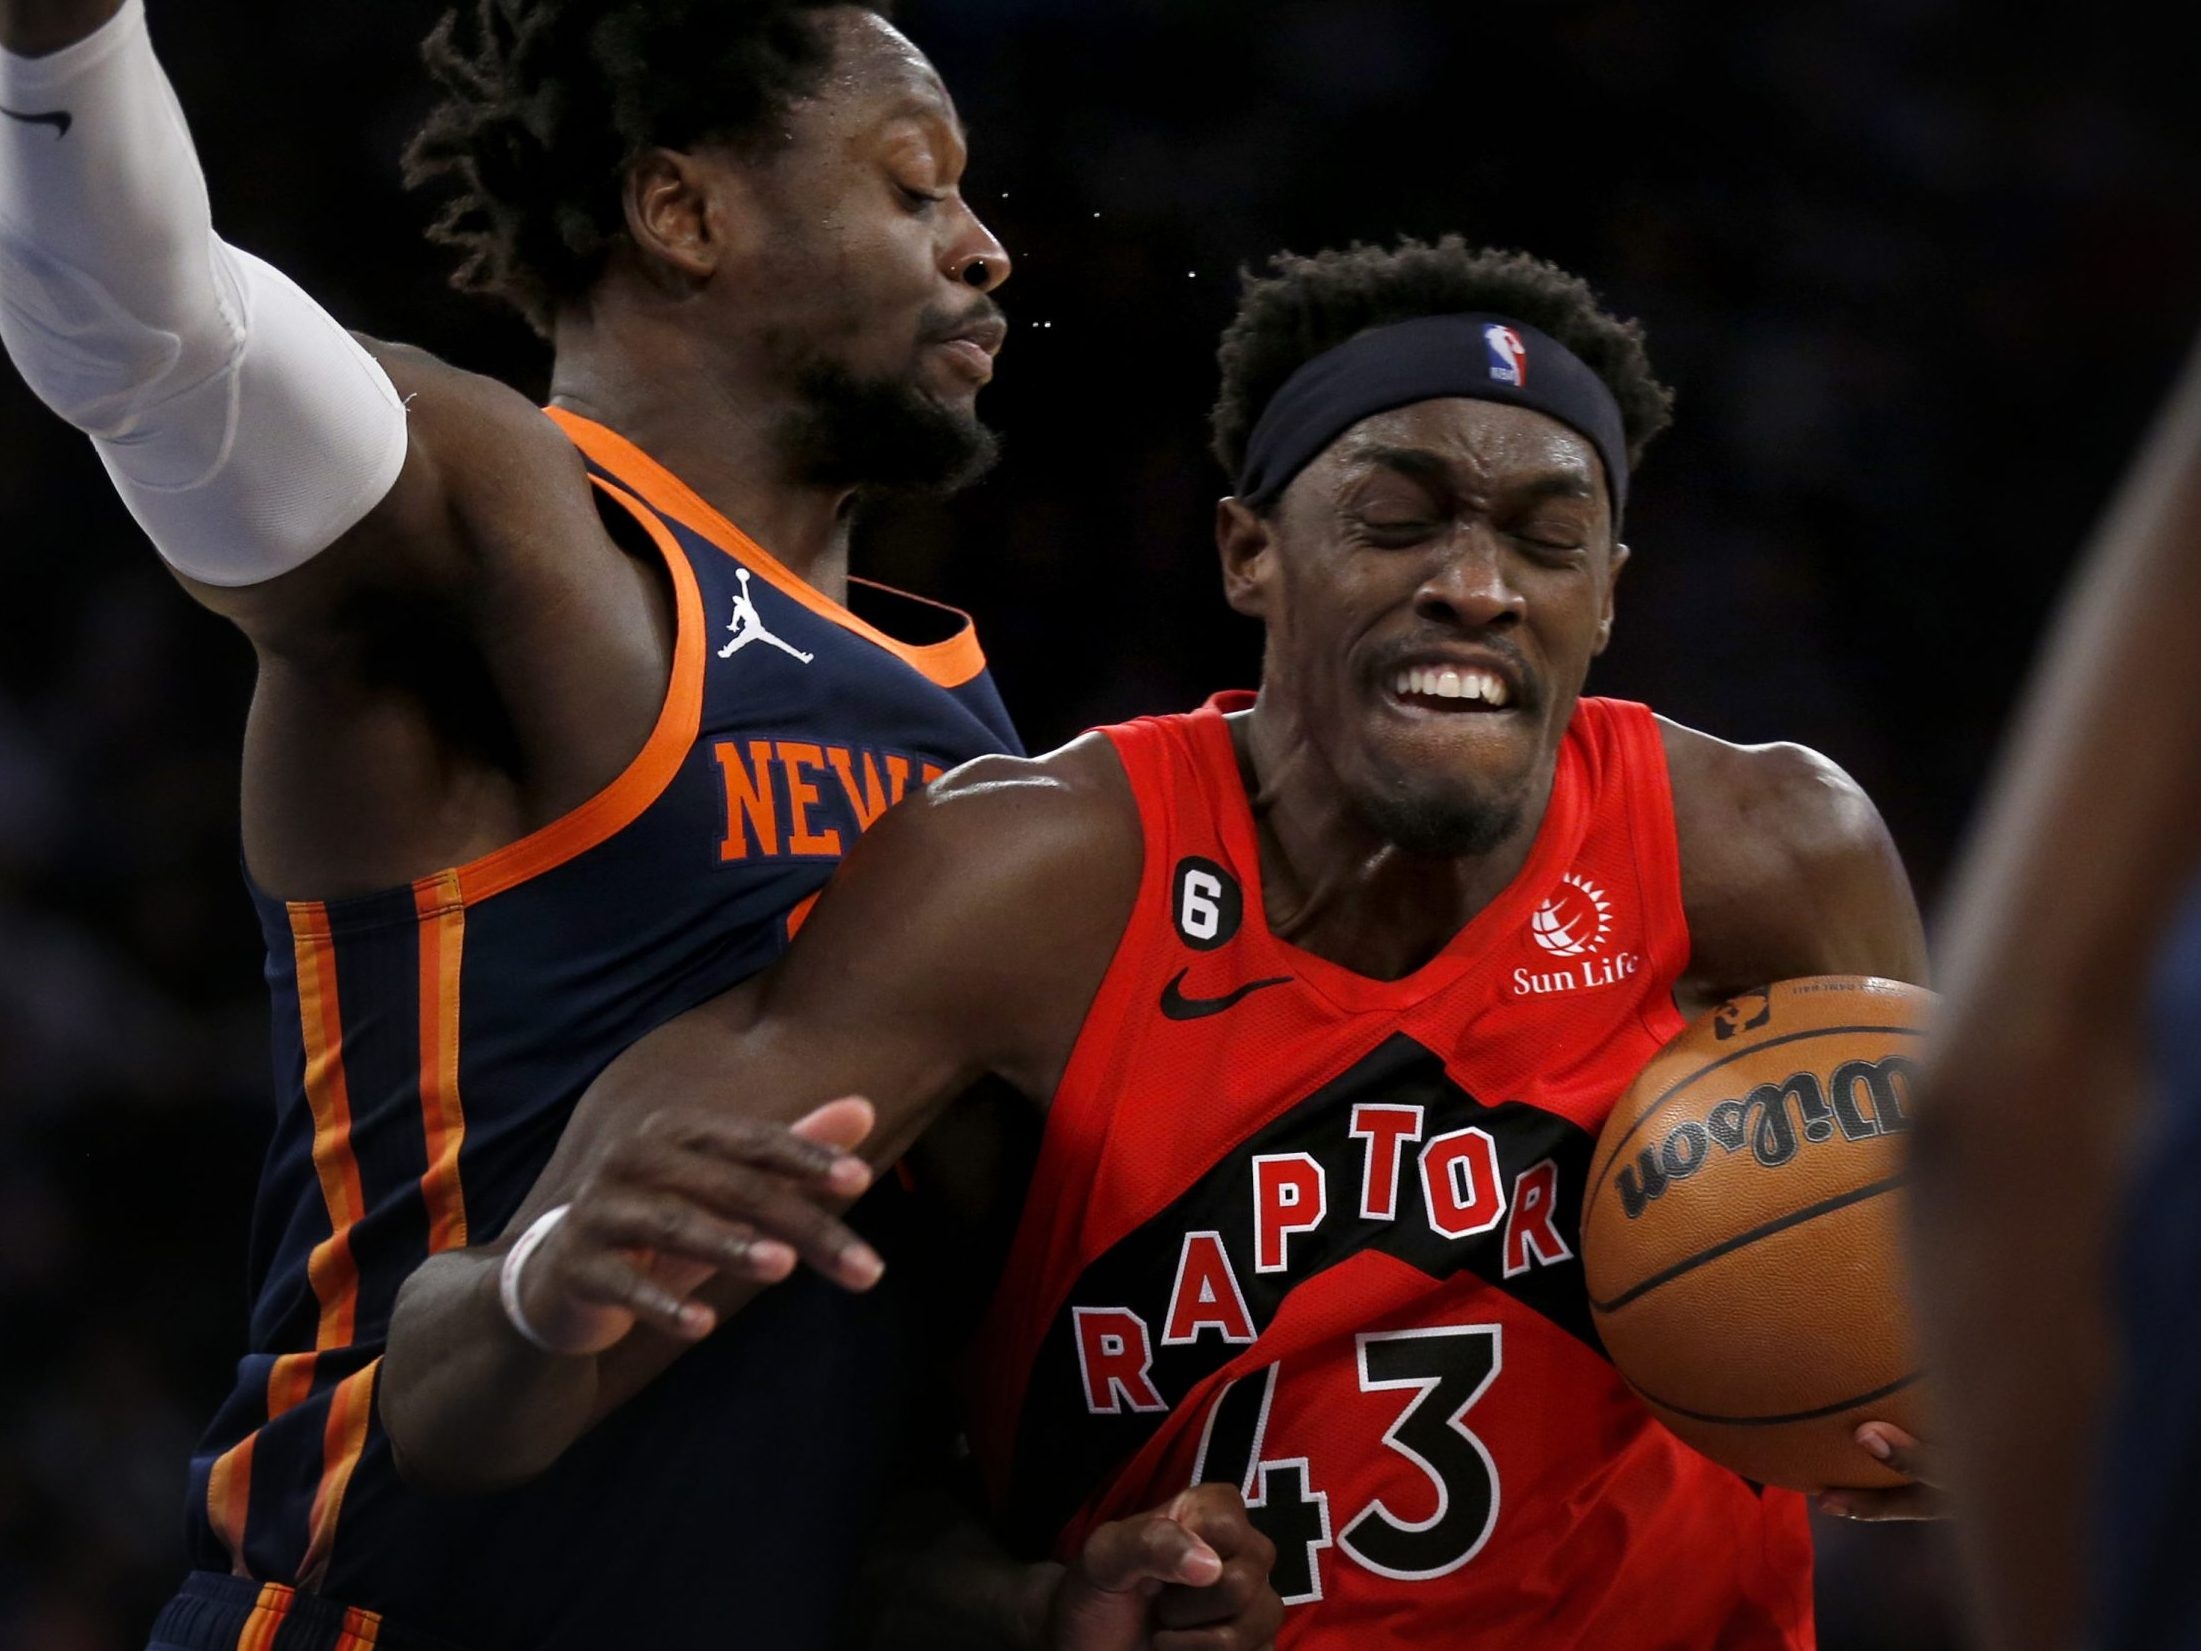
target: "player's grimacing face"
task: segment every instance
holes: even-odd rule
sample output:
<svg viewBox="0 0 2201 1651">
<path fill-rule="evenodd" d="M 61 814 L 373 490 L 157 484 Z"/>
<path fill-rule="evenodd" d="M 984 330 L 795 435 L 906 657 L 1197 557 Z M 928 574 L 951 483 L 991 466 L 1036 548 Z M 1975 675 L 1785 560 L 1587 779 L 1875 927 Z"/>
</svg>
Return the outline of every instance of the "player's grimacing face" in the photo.
<svg viewBox="0 0 2201 1651">
<path fill-rule="evenodd" d="M 1232 601 L 1267 622 L 1263 701 L 1280 695 L 1358 815 L 1388 839 L 1417 854 L 1484 853 L 1509 837 L 1546 795 L 1560 742 L 1590 666 L 1610 635 L 1614 583 L 1627 551 L 1615 543 L 1602 461 L 1584 437 L 1542 413 L 1492 402 L 1448 397 L 1374 416 L 1353 427 L 1291 483 L 1270 521 L 1270 547 L 1250 560 Z"/>
<path fill-rule="evenodd" d="M 988 294 L 1009 275 L 1009 257 L 960 193 L 968 151 L 954 105 L 933 67 L 909 40 L 876 14 L 852 7 L 830 14 L 836 56 L 823 86 L 788 113 L 789 143 L 771 160 L 765 202 L 772 220 L 757 254 L 757 278 L 733 295 L 786 361 L 801 368 L 821 361 L 839 375 L 864 384 L 902 383 L 928 400 L 968 415 L 1005 332 Z"/>
</svg>

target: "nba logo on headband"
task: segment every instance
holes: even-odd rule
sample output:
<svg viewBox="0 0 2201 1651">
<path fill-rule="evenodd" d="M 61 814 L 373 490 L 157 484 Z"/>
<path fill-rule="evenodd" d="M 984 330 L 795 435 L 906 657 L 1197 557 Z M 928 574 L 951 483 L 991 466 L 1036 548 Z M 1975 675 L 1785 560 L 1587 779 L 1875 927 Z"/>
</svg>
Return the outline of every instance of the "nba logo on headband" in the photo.
<svg viewBox="0 0 2201 1651">
<path fill-rule="evenodd" d="M 1490 323 L 1484 329 L 1484 337 L 1490 356 L 1489 374 L 1493 381 L 1519 387 L 1525 385 L 1526 349 L 1521 336 L 1511 327 L 1498 323 Z"/>
</svg>

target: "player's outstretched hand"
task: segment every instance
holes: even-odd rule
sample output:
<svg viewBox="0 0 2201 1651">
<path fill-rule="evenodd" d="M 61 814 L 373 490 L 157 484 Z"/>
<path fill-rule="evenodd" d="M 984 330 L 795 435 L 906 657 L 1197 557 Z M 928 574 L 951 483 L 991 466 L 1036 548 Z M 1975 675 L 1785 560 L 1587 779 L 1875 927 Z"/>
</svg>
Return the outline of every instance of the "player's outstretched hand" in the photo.
<svg viewBox="0 0 2201 1651">
<path fill-rule="evenodd" d="M 875 1115 L 868 1101 L 851 1097 L 827 1103 L 788 1127 L 698 1110 L 667 1109 L 653 1114 L 592 1164 L 560 1219 L 519 1269 L 519 1305 L 528 1325 L 544 1342 L 566 1354 L 594 1354 L 619 1342 L 640 1322 L 690 1342 L 708 1334 L 718 1322 L 711 1307 L 690 1297 L 704 1282 L 721 1273 L 767 1284 L 780 1281 L 803 1263 L 850 1290 L 868 1289 L 883 1272 L 883 1261 L 834 1213 L 870 1185 L 870 1167 L 849 1151 L 871 1133 Z"/>
<path fill-rule="evenodd" d="M 1235 1485 L 1205 1484 L 1183 1492 L 1159 1510 L 1099 1526 L 1058 1582 L 1049 1616 L 1049 1651 L 1265 1651 L 1281 1626 L 1283 1606 L 1269 1579 L 1275 1548 L 1252 1524 Z"/>
<path fill-rule="evenodd" d="M 1910 1477 L 1911 1484 L 1881 1489 L 1843 1489 L 1824 1492 L 1815 1500 L 1822 1511 L 1834 1516 L 1863 1521 L 1943 1519 L 1949 1512 L 1946 1496 L 1935 1481 L 1931 1452 L 1911 1435 L 1886 1423 L 1870 1422 L 1858 1427 L 1855 1437 L 1859 1447 L 1881 1465 Z"/>
</svg>

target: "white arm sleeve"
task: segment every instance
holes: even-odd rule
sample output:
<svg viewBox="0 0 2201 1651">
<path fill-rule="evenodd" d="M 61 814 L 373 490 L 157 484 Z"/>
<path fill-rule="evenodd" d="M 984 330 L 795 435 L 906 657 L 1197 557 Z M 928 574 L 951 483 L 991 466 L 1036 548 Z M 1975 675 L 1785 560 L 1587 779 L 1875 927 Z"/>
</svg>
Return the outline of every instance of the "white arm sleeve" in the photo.
<svg viewBox="0 0 2201 1651">
<path fill-rule="evenodd" d="M 207 584 L 236 587 L 264 581 L 304 563 L 358 522 L 394 485 L 407 451 L 405 411 L 385 372 L 334 320 L 278 271 L 213 234 L 206 188 L 180 108 L 147 39 L 142 0 L 131 0 L 94 34 L 53 55 L 28 59 L 0 49 L 0 340 L 33 391 L 62 418 L 88 433 L 131 512 L 173 568 Z"/>
</svg>

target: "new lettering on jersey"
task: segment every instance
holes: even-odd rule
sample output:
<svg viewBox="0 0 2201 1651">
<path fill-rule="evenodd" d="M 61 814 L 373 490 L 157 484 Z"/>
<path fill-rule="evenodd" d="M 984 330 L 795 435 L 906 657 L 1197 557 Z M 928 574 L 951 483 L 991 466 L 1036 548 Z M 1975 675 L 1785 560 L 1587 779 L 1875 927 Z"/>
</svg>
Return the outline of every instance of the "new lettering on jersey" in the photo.
<svg viewBox="0 0 2201 1651">
<path fill-rule="evenodd" d="M 1520 877 L 1438 957 L 1402 981 L 1374 982 L 1275 939 L 1263 919 L 1257 842 L 1222 709 L 1109 729 L 1141 809 L 1147 865 L 1134 914 L 1053 1102 L 1038 1175 L 975 1366 L 973 1443 L 1008 1528 L 1066 1555 L 1097 1522 L 1139 1511 L 1200 1480 L 1234 1482 L 1278 1550 L 1276 1583 L 1290 1605 L 1280 1646 L 1386 1649 L 1473 1643 L 1647 1651 L 1653 1647 L 1799 1648 L 1811 1644 L 1809 1544 L 1800 1497 L 1754 1488 L 1680 1445 L 1634 1399 L 1597 1346 L 1576 1251 L 1585 1176 L 1596 1131 L 1627 1081 L 1682 1024 L 1669 995 L 1688 954 L 1662 745 L 1642 707 L 1585 699 L 1566 740 L 1547 817 Z M 1185 999 L 1228 1008 L 1186 1015 Z"/>
</svg>

